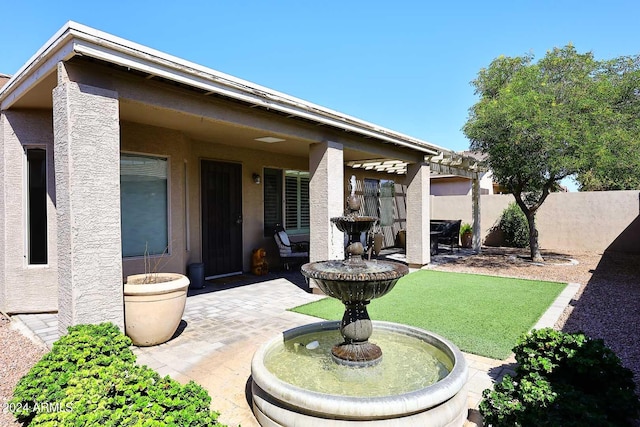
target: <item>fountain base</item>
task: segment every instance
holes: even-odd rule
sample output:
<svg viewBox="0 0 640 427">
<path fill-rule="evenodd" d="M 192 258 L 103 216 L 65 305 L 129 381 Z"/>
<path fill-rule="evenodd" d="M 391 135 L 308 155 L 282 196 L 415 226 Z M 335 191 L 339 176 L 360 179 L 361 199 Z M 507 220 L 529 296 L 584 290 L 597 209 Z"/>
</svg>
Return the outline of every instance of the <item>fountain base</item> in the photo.
<svg viewBox="0 0 640 427">
<path fill-rule="evenodd" d="M 468 374 L 467 364 L 460 350 L 447 340 L 428 331 L 400 324 L 373 321 L 375 330 L 392 336 L 395 342 L 401 337 L 422 349 L 409 358 L 418 362 L 412 377 L 422 377 L 421 369 L 427 362 L 418 356 L 426 351 L 421 346 L 426 343 L 441 353 L 449 367 L 439 380 L 427 381 L 427 385 L 419 386 L 403 391 L 388 392 L 392 386 L 383 378 L 396 379 L 402 376 L 395 373 L 387 375 L 383 372 L 386 365 L 396 365 L 387 344 L 384 348 L 386 356 L 379 365 L 365 369 L 352 369 L 340 367 L 346 377 L 341 380 L 349 384 L 346 389 L 350 391 L 362 383 L 364 374 L 369 380 L 380 379 L 379 390 L 387 390 L 386 394 L 367 394 L 372 385 L 363 387 L 364 394 L 344 394 L 340 392 L 318 391 L 311 386 L 317 375 L 310 367 L 314 364 L 307 358 L 320 351 L 321 347 L 315 350 L 306 350 L 304 346 L 292 345 L 296 343 L 319 339 L 316 334 L 329 333 L 338 335 L 340 322 L 323 322 L 310 324 L 289 330 L 265 343 L 255 354 L 252 361 L 252 382 L 251 387 L 253 411 L 259 424 L 264 427 L 295 426 L 312 425 L 318 427 L 360 427 L 364 425 L 379 427 L 415 426 L 458 427 L 463 425 L 467 417 L 468 408 L 466 383 Z M 293 376 L 294 381 L 280 379 L 268 366 L 272 360 L 280 361 L 287 371 L 294 365 L 300 368 Z M 297 361 L 284 360 L 281 351 L 285 351 L 287 344 L 291 345 Z M 402 387 L 407 380 L 399 378 L 399 383 Z M 326 370 L 326 366 L 320 362 L 320 371 Z"/>
<path fill-rule="evenodd" d="M 377 365 L 382 359 L 382 351 L 379 346 L 367 341 L 360 343 L 344 343 L 334 346 L 331 351 L 333 360 L 339 364 L 352 367 L 367 367 Z"/>
</svg>

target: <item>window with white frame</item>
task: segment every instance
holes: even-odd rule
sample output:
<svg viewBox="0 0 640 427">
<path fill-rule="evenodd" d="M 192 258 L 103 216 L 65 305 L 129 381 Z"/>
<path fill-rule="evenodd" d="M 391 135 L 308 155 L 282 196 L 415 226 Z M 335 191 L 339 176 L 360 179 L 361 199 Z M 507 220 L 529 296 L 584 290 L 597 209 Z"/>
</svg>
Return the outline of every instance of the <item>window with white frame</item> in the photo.
<svg viewBox="0 0 640 427">
<path fill-rule="evenodd" d="M 276 225 L 283 225 L 289 234 L 301 234 L 308 233 L 310 220 L 309 207 L 309 173 L 304 171 L 273 169 L 266 168 L 263 173 L 264 181 L 264 230 L 265 236 L 271 236 Z"/>
<path fill-rule="evenodd" d="M 121 197 L 122 249 L 123 257 L 130 257 L 162 254 L 168 251 L 168 164 L 167 158 L 122 153 L 120 163 Z"/>
</svg>

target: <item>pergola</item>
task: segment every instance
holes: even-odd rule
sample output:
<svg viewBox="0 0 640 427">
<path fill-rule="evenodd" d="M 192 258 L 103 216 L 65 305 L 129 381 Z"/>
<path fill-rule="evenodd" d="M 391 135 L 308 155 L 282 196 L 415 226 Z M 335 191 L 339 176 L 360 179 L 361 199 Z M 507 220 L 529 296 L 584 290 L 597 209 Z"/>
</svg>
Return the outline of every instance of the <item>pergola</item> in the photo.
<svg viewBox="0 0 640 427">
<path fill-rule="evenodd" d="M 480 207 L 480 175 L 487 170 L 477 158 L 442 149 L 439 154 L 430 156 L 425 156 L 425 162 L 429 164 L 432 175 L 453 175 L 467 178 L 472 180 L 473 249 L 479 254 L 481 248 Z M 400 175 L 406 175 L 408 162 L 392 159 L 371 159 L 369 160 L 347 162 L 347 165 L 355 169 L 361 169 Z"/>
</svg>

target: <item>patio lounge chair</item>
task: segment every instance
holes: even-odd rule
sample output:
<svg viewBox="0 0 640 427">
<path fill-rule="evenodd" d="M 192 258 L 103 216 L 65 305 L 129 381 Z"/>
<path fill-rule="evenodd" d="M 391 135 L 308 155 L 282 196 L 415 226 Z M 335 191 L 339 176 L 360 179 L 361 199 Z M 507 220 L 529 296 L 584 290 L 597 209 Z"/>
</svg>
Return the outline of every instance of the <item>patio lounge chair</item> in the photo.
<svg viewBox="0 0 640 427">
<path fill-rule="evenodd" d="M 290 264 L 301 264 L 309 261 L 309 242 L 291 242 L 285 229 L 281 226 L 276 226 L 274 233 L 274 238 L 278 247 L 280 259 L 283 266 L 286 270 L 290 270 Z"/>
</svg>

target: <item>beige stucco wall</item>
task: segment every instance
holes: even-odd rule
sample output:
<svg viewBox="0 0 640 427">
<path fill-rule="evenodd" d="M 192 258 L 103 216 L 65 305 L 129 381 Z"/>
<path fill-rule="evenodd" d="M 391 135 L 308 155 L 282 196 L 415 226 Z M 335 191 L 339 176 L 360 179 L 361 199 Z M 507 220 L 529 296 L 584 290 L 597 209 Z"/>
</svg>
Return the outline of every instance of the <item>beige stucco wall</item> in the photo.
<svg viewBox="0 0 640 427">
<path fill-rule="evenodd" d="M 53 137 L 51 112 L 37 111 L 4 111 L 0 117 L 0 196 L 0 310 L 11 313 L 16 312 L 40 312 L 57 310 L 58 293 L 57 288 L 57 230 L 55 196 L 55 174 L 53 162 Z M 25 148 L 31 146 L 46 149 L 47 157 L 48 196 L 47 201 L 48 265 L 28 265 L 26 226 L 26 167 Z"/>
<path fill-rule="evenodd" d="M 344 194 L 344 154 L 342 145 L 334 142 L 313 144 L 310 148 L 309 164 L 311 176 L 309 186 L 310 198 L 310 239 L 311 243 L 309 256 L 311 262 L 333 259 L 344 259 L 344 237 L 331 223 L 331 218 L 341 216 L 344 212 L 345 201 Z M 313 198 L 313 194 L 322 196 Z"/>
<path fill-rule="evenodd" d="M 638 225 L 640 214 L 640 191 L 611 191 L 602 192 L 554 193 L 549 196 L 540 209 L 536 217 L 540 244 L 543 249 L 565 251 L 592 251 L 601 252 L 608 249 L 635 252 L 640 252 L 640 229 Z M 464 222 L 472 223 L 471 196 L 432 196 L 431 215 L 433 219 L 460 219 Z M 513 195 L 483 195 L 480 202 L 481 213 L 482 240 L 484 241 L 489 231 L 499 219 L 503 210 L 514 200 Z"/>
<path fill-rule="evenodd" d="M 53 92 L 54 157 L 56 189 L 58 256 L 58 330 L 62 335 L 70 325 L 110 321 L 124 330 L 123 296 L 122 287 L 120 193 L 120 134 L 118 93 L 110 90 L 69 81 L 63 64 L 58 64 L 58 84 Z"/>
<path fill-rule="evenodd" d="M 431 187 L 430 194 L 434 196 L 470 195 L 472 194 L 472 180 L 467 178 L 456 176 L 451 177 L 433 177 L 431 181 Z M 493 189 L 492 172 L 486 172 L 480 176 L 480 190 L 481 194 L 493 194 Z"/>
</svg>

